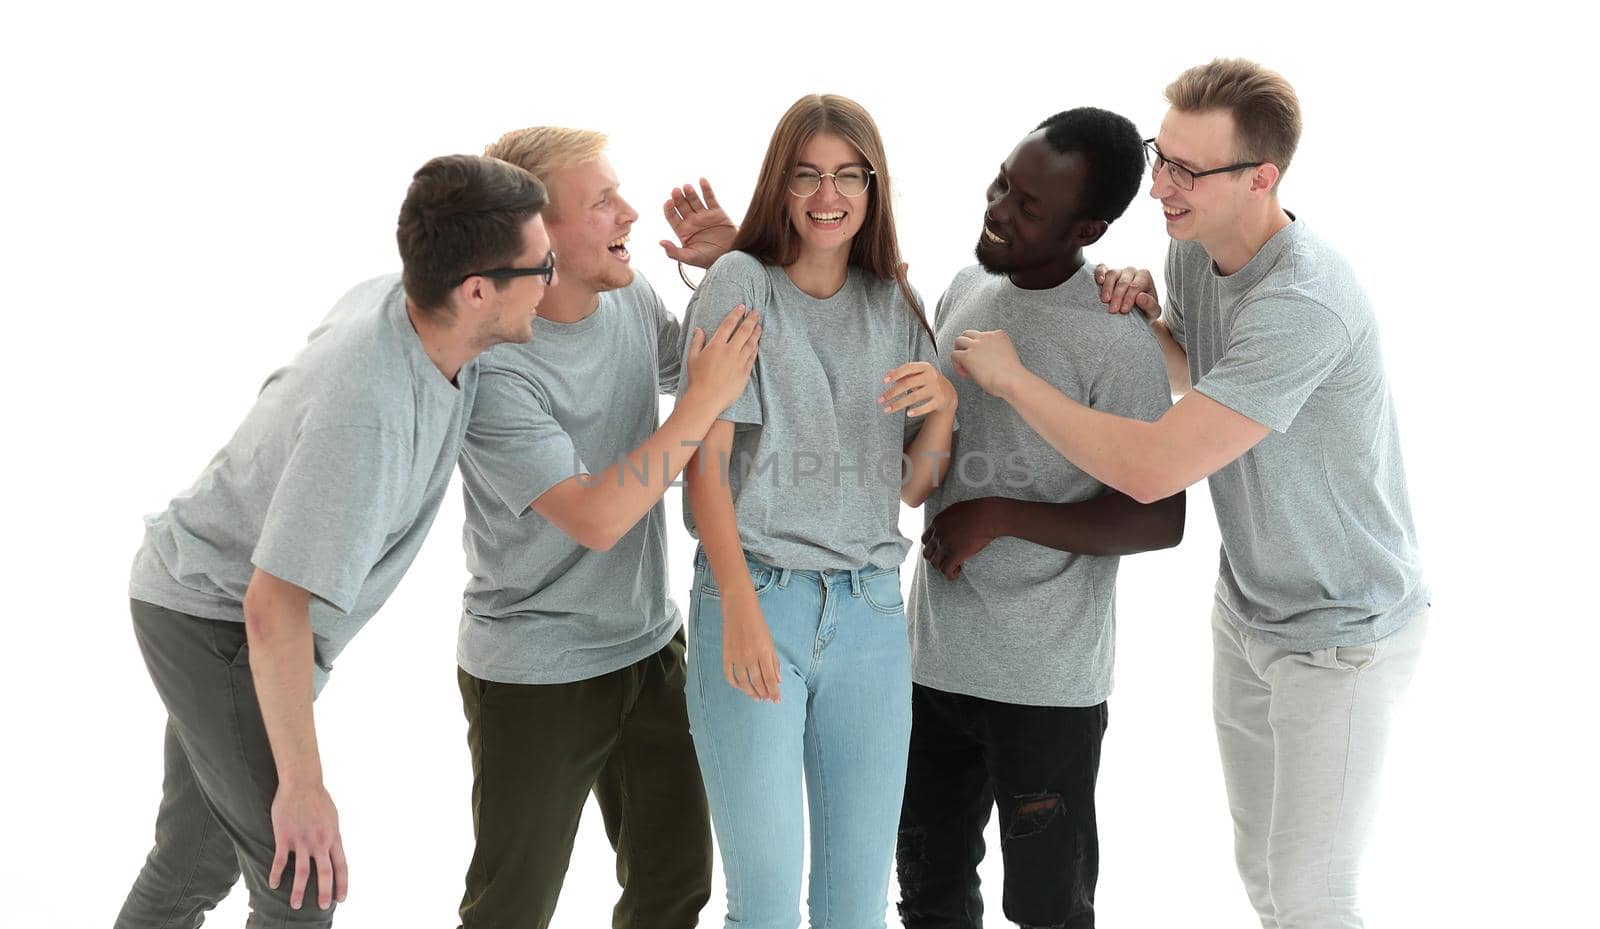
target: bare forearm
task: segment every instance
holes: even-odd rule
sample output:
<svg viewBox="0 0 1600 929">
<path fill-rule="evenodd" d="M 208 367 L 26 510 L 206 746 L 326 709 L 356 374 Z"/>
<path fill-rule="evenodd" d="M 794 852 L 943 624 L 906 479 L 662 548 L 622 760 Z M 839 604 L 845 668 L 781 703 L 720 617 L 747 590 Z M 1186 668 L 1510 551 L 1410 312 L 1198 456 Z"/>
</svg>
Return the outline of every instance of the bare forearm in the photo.
<svg viewBox="0 0 1600 929">
<path fill-rule="evenodd" d="M 915 438 L 906 446 L 905 451 L 910 461 L 909 470 L 903 477 L 901 499 L 913 508 L 922 505 L 942 480 L 949 467 L 953 437 L 954 411 L 937 411 L 929 415 Z"/>
<path fill-rule="evenodd" d="M 1151 504 L 1142 504 L 1115 490 L 1109 490 L 1091 499 L 1066 503 L 1026 501 L 1008 498 L 992 498 L 993 528 L 995 536 L 1008 535 L 1057 550 L 1092 556 L 1118 556 L 1173 547 L 1181 541 L 1184 529 L 1186 507 L 1184 492 Z"/>
<path fill-rule="evenodd" d="M 1172 395 L 1176 398 L 1187 394 L 1192 388 L 1191 378 L 1186 351 L 1173 337 L 1165 323 L 1159 319 L 1151 322 L 1151 327 L 1162 350 Z"/>
<path fill-rule="evenodd" d="M 724 600 L 747 597 L 753 602 L 755 595 L 740 539 L 730 485 L 726 478 L 731 446 L 732 423 L 717 423 L 707 435 L 705 444 L 695 456 L 685 471 L 685 502 L 690 508 L 701 544 L 704 548 L 715 580 Z"/>
<path fill-rule="evenodd" d="M 1186 487 L 1188 482 L 1173 484 L 1168 475 L 1175 473 L 1170 451 L 1162 444 L 1159 423 L 1151 423 L 1094 410 L 1064 395 L 1047 382 L 1027 371 L 1003 395 L 1028 425 L 1074 465 L 1106 485 L 1140 501 L 1153 503 Z"/>
<path fill-rule="evenodd" d="M 256 693 L 281 785 L 320 785 L 322 773 L 312 707 L 314 692 L 314 649 L 307 602 L 294 597 L 258 596 L 254 599 L 246 595 L 246 629 L 250 665 Z"/>
<path fill-rule="evenodd" d="M 687 396 L 649 438 L 621 461 L 615 462 L 599 474 L 581 480 L 582 504 L 591 534 L 600 540 L 612 542 L 624 535 L 657 504 L 690 462 L 718 413 L 707 404 Z"/>
</svg>

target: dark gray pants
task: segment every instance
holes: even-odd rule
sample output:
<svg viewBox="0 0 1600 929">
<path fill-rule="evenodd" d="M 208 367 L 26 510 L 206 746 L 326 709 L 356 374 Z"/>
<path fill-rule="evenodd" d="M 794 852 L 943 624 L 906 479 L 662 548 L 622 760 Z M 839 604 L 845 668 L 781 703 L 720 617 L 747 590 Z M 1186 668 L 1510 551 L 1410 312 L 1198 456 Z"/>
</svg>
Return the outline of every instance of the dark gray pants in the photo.
<svg viewBox="0 0 1600 929">
<path fill-rule="evenodd" d="M 276 769 L 254 689 L 243 623 L 201 619 L 136 600 L 131 605 L 136 637 L 168 717 L 165 733 L 163 794 L 156 822 L 155 843 L 115 923 L 116 929 L 193 929 L 243 875 L 250 897 L 249 928 L 330 926 L 333 910 L 317 909 L 314 869 L 300 911 L 289 908 L 293 862 L 277 890 L 268 888 L 268 870 L 275 851 L 270 809 L 277 787 Z"/>
</svg>

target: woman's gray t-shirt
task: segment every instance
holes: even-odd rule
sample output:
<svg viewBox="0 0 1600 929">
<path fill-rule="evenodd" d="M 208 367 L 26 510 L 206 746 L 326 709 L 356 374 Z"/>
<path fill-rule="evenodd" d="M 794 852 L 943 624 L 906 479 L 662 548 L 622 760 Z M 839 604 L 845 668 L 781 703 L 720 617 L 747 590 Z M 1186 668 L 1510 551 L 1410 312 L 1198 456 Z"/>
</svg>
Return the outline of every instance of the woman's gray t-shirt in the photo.
<svg viewBox="0 0 1600 929">
<path fill-rule="evenodd" d="M 910 361 L 938 362 L 932 341 L 894 280 L 882 280 L 853 265 L 842 288 L 828 299 L 813 298 L 799 289 L 783 270 L 738 251 L 723 255 L 708 272 L 687 309 L 684 333 L 700 328 L 711 334 L 734 305 L 743 304 L 762 313 L 763 337 L 755 368 L 744 394 L 719 417 L 736 423 L 728 472 L 741 544 L 750 555 L 775 566 L 817 570 L 899 566 L 911 544 L 898 530 L 903 449 L 921 427 L 922 418 L 883 413 L 878 403 L 887 372 Z M 698 539 L 690 506 L 683 507 L 688 531 Z"/>
</svg>

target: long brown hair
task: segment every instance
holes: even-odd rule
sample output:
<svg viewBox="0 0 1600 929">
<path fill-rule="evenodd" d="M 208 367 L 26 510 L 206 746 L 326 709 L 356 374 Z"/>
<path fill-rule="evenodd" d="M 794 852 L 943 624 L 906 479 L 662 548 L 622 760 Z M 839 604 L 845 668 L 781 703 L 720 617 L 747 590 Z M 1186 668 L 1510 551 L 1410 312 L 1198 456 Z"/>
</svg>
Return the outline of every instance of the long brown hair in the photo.
<svg viewBox="0 0 1600 929">
<path fill-rule="evenodd" d="M 798 160 L 801 149 L 817 133 L 829 133 L 844 139 L 859 150 L 874 174 L 866 196 L 868 201 L 862 226 L 851 242 L 848 264 L 858 266 L 881 280 L 895 280 L 906 302 L 931 339 L 935 340 L 921 304 L 907 281 L 905 264 L 901 259 L 892 211 L 891 181 L 880 133 L 872 117 L 856 102 L 838 94 L 809 95 L 796 101 L 780 120 L 770 140 L 750 204 L 731 249 L 748 253 L 765 263 L 785 267 L 799 258 L 800 241 L 789 220 L 789 177 Z"/>
</svg>

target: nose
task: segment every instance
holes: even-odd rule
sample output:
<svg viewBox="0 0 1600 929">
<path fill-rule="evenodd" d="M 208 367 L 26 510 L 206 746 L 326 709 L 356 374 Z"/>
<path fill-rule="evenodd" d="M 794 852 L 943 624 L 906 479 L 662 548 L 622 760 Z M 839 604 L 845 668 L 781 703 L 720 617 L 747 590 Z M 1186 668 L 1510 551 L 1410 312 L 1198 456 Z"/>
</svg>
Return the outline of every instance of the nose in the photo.
<svg viewBox="0 0 1600 929">
<path fill-rule="evenodd" d="M 1170 195 L 1177 190 L 1176 186 L 1172 183 L 1170 173 L 1164 165 L 1159 169 L 1155 170 L 1153 174 L 1150 196 L 1157 199 L 1162 199 Z"/>
<path fill-rule="evenodd" d="M 637 221 L 639 215 L 630 204 L 619 196 L 618 197 L 620 208 L 618 219 L 621 223 L 629 225 Z"/>
<path fill-rule="evenodd" d="M 990 196 L 985 213 L 985 218 L 992 222 L 999 224 L 1006 224 L 1010 218 L 1007 197 L 1003 193 Z"/>
</svg>

